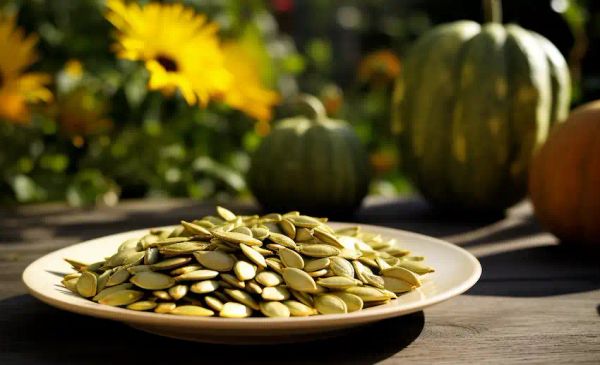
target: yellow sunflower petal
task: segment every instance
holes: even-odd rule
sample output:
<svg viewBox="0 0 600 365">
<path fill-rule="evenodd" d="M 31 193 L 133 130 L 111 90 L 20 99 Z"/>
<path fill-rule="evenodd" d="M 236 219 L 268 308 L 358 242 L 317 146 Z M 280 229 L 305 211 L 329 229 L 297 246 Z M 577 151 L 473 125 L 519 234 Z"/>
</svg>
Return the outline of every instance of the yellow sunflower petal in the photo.
<svg viewBox="0 0 600 365">
<path fill-rule="evenodd" d="M 25 73 L 26 69 L 37 60 L 36 48 L 38 37 L 34 35 L 26 36 L 22 29 L 18 28 L 14 16 L 0 16 L 0 55 L 10 55 L 10 57 L 0 57 L 0 117 L 16 123 L 28 123 L 30 116 L 27 104 L 34 102 L 43 102 L 51 100 L 53 94 L 45 87 L 51 80 L 49 75 L 41 73 Z"/>
<path fill-rule="evenodd" d="M 257 71 L 259 66 L 250 53 L 240 44 L 231 42 L 223 46 L 223 50 L 226 66 L 233 76 L 234 81 L 231 87 L 223 93 L 223 101 L 232 107 L 241 111 L 253 118 L 262 121 L 269 121 L 272 117 L 272 109 L 279 101 L 279 95 L 275 92 L 266 88 L 263 84 Z"/>
<path fill-rule="evenodd" d="M 150 75 L 149 88 L 170 94 L 174 88 L 179 90 L 188 104 L 207 104 L 211 95 L 225 90 L 231 82 L 231 76 L 225 67 L 217 36 L 218 28 L 216 24 L 208 22 L 205 16 L 179 3 L 167 4 L 152 2 L 142 6 L 135 3 L 126 4 L 121 0 L 108 0 L 107 5 L 108 10 L 106 17 L 118 31 L 115 48 L 118 57 L 131 60 L 144 61 Z"/>
</svg>

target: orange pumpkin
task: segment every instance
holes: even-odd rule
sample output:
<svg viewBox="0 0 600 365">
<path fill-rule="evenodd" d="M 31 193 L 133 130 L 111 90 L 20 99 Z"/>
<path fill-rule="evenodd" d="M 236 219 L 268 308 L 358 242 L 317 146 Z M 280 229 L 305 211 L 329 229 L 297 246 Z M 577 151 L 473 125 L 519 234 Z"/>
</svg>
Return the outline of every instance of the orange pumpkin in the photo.
<svg viewBox="0 0 600 365">
<path fill-rule="evenodd" d="M 530 195 L 538 218 L 544 226 L 564 242 L 572 243 L 600 249 L 600 99 L 577 108 L 570 114 L 566 122 L 557 125 L 550 135 L 547 141 L 535 156 L 530 170 L 529 183 Z"/>
</svg>

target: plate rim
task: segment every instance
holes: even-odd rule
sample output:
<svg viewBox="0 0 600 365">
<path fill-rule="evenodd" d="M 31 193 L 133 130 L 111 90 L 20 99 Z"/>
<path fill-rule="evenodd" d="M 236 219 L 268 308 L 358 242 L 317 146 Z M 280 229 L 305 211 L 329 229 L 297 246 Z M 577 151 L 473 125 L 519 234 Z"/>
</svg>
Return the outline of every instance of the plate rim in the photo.
<svg viewBox="0 0 600 365">
<path fill-rule="evenodd" d="M 151 312 L 134 311 L 118 307 L 105 306 L 90 301 L 90 306 L 67 302 L 46 294 L 35 289 L 31 284 L 35 280 L 33 276 L 39 265 L 50 256 L 77 246 L 89 244 L 99 240 L 106 240 L 121 235 L 147 232 L 151 228 L 166 228 L 175 226 L 150 227 L 115 233 L 79 242 L 50 252 L 30 263 L 22 273 L 22 280 L 31 295 L 51 306 L 74 313 L 128 323 L 134 323 L 150 325 L 162 325 L 175 328 L 203 327 L 224 330 L 246 329 L 250 326 L 263 325 L 268 325 L 269 329 L 306 328 L 339 321 L 346 322 L 350 325 L 371 322 L 388 318 L 392 318 L 416 312 L 462 294 L 475 285 L 481 276 L 482 270 L 481 264 L 475 256 L 463 248 L 447 241 L 423 234 L 390 227 L 352 222 L 343 222 L 331 221 L 336 225 L 352 225 L 375 229 L 379 231 L 389 231 L 391 235 L 400 233 L 408 238 L 413 237 L 430 241 L 462 254 L 472 265 L 472 271 L 469 276 L 458 285 L 441 293 L 436 294 L 426 299 L 400 307 L 394 306 L 373 307 L 350 313 L 342 314 L 333 314 L 303 317 L 275 318 L 231 318 L 176 316 Z"/>
</svg>

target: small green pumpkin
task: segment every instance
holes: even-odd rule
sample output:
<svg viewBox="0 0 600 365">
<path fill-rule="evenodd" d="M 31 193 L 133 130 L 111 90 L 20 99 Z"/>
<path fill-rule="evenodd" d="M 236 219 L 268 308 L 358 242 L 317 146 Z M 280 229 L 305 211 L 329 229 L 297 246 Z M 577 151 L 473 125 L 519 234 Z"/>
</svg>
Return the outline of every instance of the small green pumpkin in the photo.
<svg viewBox="0 0 600 365">
<path fill-rule="evenodd" d="M 438 26 L 425 34 L 418 40 L 405 59 L 403 73 L 396 86 L 393 104 L 393 127 L 398 134 L 403 165 L 423 196 L 436 206 L 448 209 L 468 211 L 499 211 L 517 202 L 525 196 L 528 169 L 533 151 L 545 140 L 552 122 L 563 120 L 568 113 L 570 97 L 570 79 L 567 63 L 552 43 L 540 35 L 513 24 L 504 25 L 499 22 L 499 1 L 484 1 L 492 22 L 483 25 L 465 20 Z"/>
<path fill-rule="evenodd" d="M 255 197 L 265 209 L 278 211 L 295 210 L 323 215 L 328 214 L 348 214 L 359 206 L 367 192 L 369 183 L 369 173 L 368 158 L 366 152 L 351 126 L 344 121 L 327 118 L 323 105 L 316 97 L 306 95 L 301 98 L 302 104 L 311 109 L 311 117 L 299 116 L 278 121 L 270 134 L 266 136 L 254 154 L 248 176 L 248 183 Z"/>
</svg>

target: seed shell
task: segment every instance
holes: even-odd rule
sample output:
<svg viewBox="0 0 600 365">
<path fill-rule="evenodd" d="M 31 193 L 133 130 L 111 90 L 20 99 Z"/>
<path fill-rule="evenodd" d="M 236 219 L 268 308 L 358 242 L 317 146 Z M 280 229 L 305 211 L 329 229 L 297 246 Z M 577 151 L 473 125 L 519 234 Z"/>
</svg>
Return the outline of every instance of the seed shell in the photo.
<svg viewBox="0 0 600 365">
<path fill-rule="evenodd" d="M 275 318 L 280 317 L 290 317 L 290 309 L 286 305 L 276 301 L 270 302 L 260 302 L 260 311 L 267 317 L 271 317 Z"/>
</svg>

